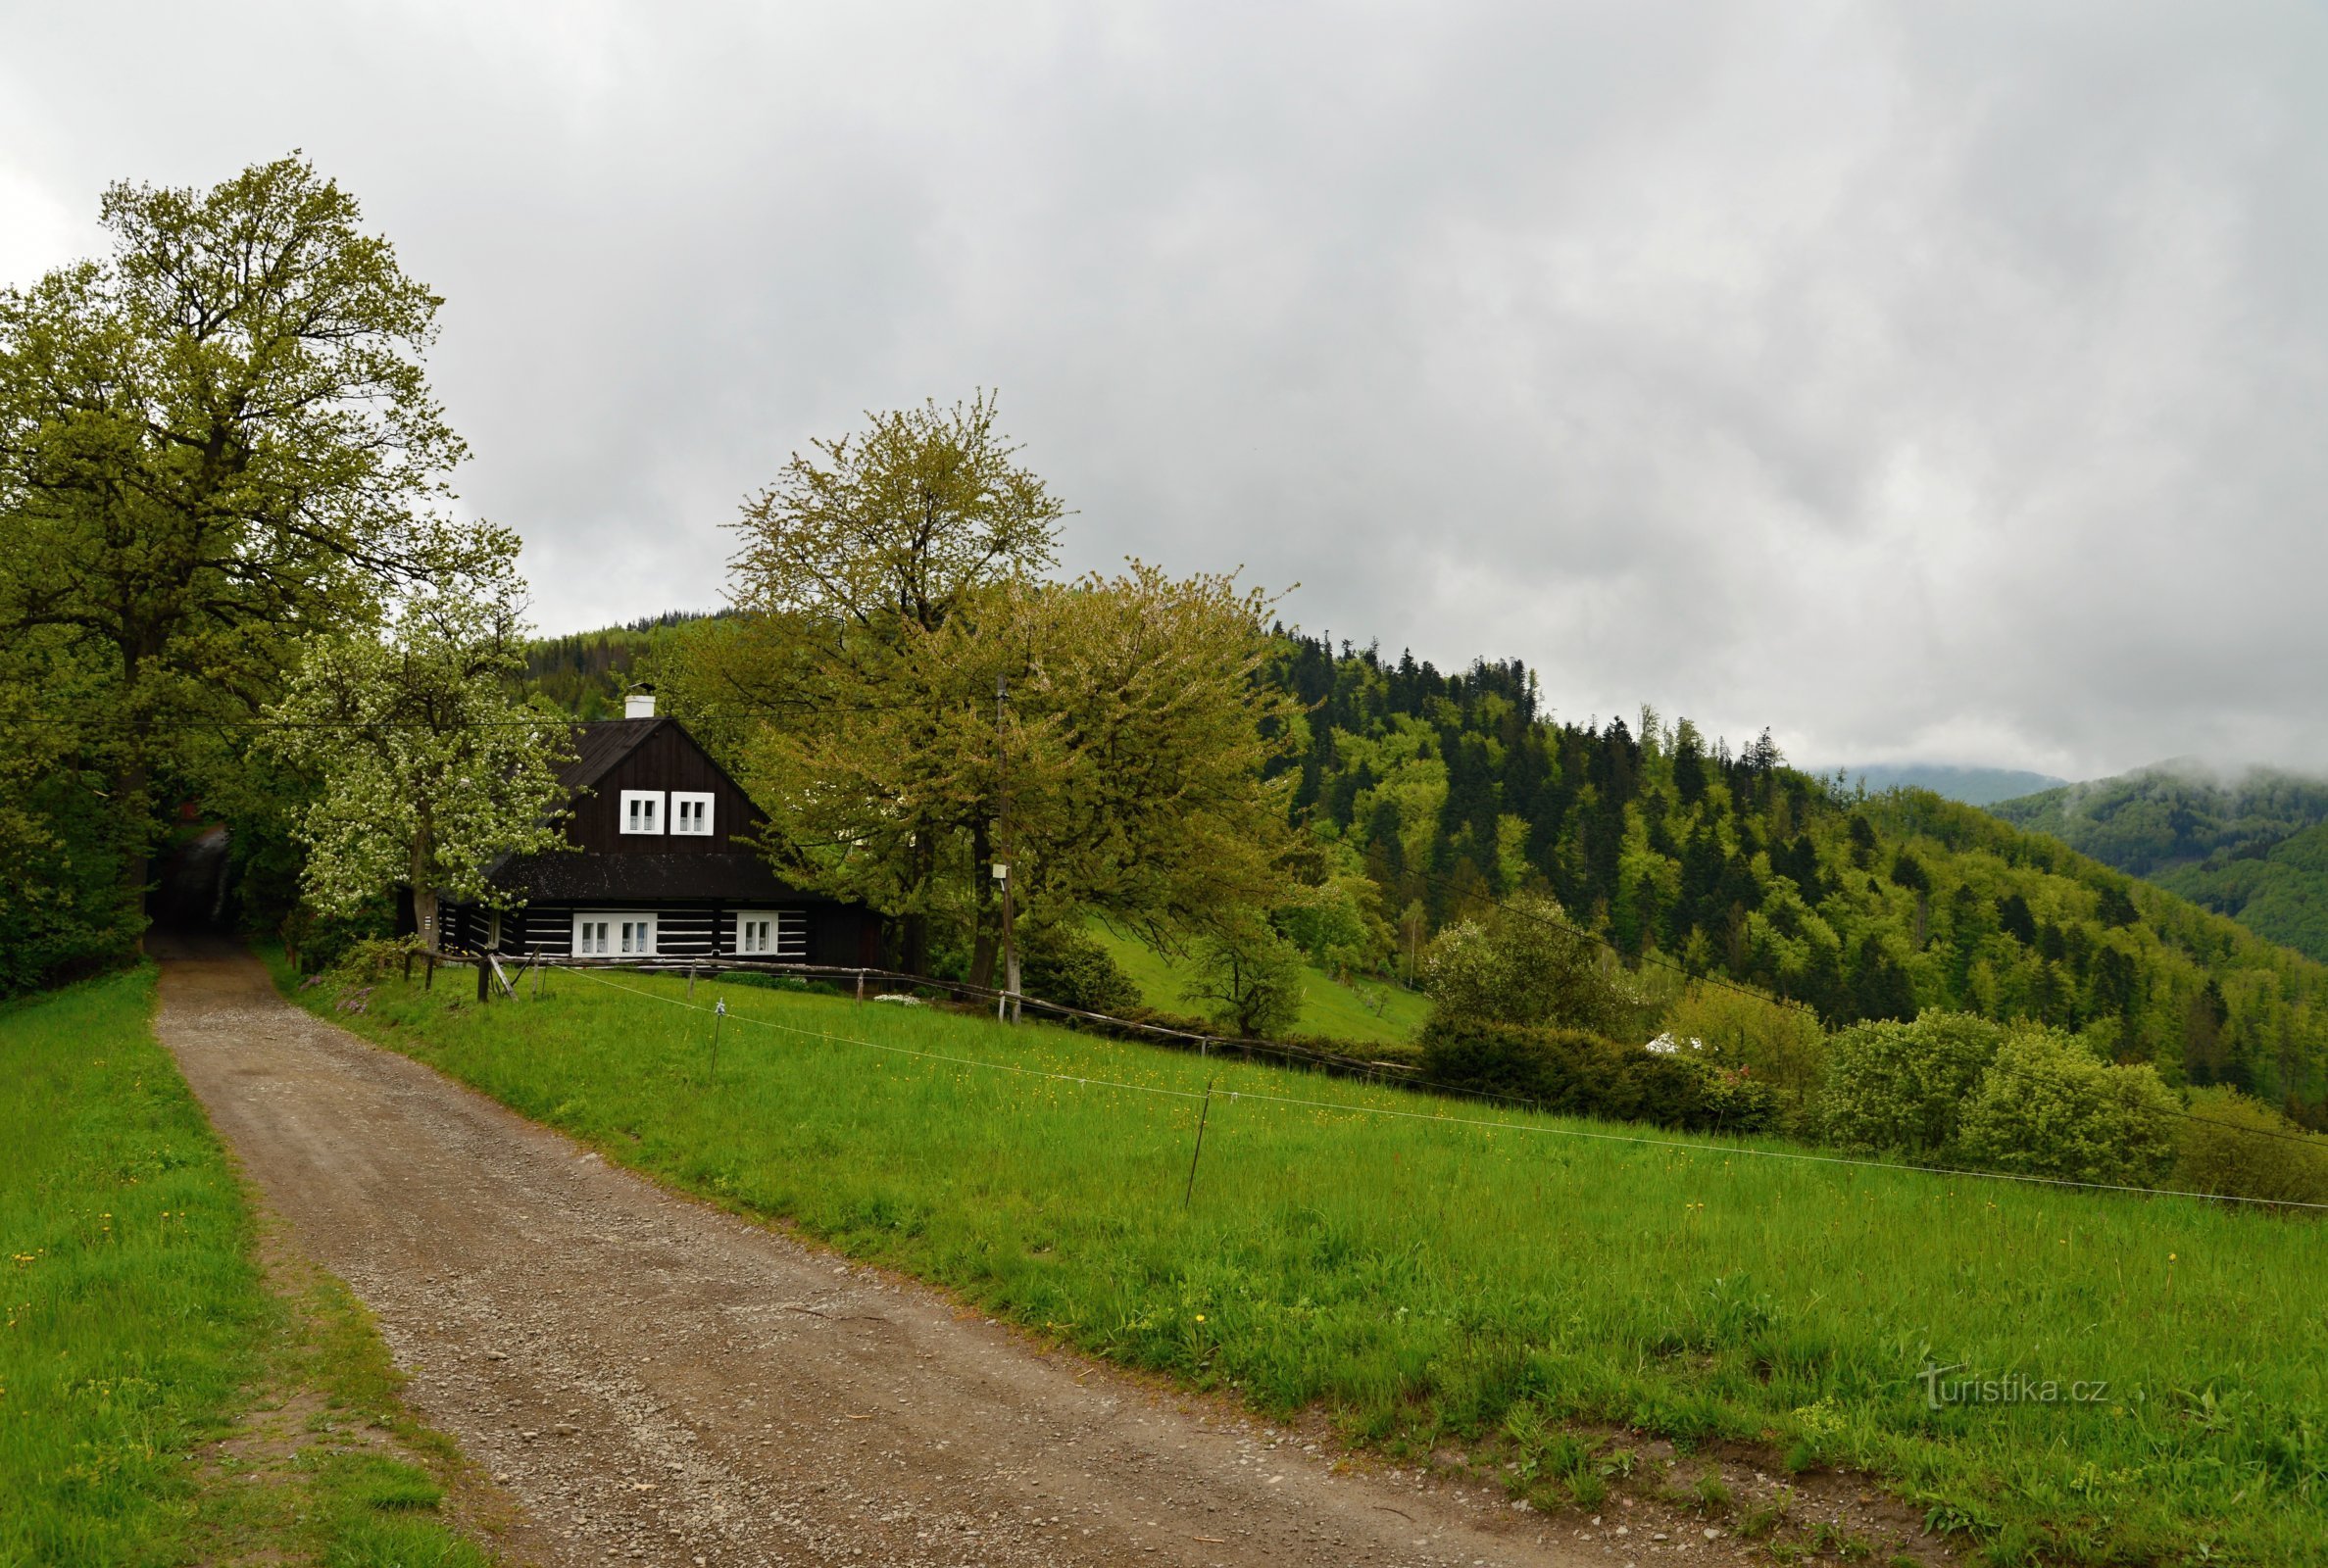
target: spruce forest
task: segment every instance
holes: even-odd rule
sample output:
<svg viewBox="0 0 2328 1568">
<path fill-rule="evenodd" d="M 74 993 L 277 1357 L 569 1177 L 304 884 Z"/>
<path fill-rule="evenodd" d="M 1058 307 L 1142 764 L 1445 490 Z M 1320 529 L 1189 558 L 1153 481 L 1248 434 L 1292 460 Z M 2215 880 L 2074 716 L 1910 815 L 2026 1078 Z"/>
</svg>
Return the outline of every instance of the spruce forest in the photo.
<svg viewBox="0 0 2328 1568">
<path fill-rule="evenodd" d="M 1748 983 L 1813 1007 L 1831 1026 L 1944 1009 L 2037 1020 L 2087 1037 L 2117 1060 L 2152 1062 L 2169 1082 L 2241 1087 L 2315 1127 L 2328 1121 L 2328 970 L 2198 906 L 1974 808 L 1914 789 L 1862 797 L 1787 766 L 1766 735 L 1739 751 L 1645 710 L 1638 722 L 1563 723 L 1542 709 L 1538 680 L 1517 662 L 1476 663 L 1459 675 L 1298 636 L 1289 642 L 1278 676 L 1312 711 L 1296 800 L 1318 831 L 1358 858 L 1391 911 L 1418 906 L 1434 928 L 1474 905 L 1538 881 L 1626 956 Z"/>
</svg>

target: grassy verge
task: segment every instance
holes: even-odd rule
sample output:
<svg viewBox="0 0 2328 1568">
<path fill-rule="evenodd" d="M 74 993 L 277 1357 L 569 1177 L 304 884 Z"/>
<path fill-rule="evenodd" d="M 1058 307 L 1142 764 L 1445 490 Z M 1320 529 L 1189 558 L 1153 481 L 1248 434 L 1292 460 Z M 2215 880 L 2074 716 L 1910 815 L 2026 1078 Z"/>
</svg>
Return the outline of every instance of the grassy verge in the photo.
<svg viewBox="0 0 2328 1568">
<path fill-rule="evenodd" d="M 1497 1117 L 1338 1080 L 922 1009 L 731 989 L 712 1083 L 713 1018 L 681 1007 L 683 982 L 622 975 L 626 990 L 561 973 L 545 998 L 479 1007 L 458 988 L 380 984 L 354 1025 L 643 1170 L 749 1212 L 786 1218 L 855 1255 L 910 1270 L 1062 1341 L 1281 1412 L 1320 1407 L 1353 1439 L 1398 1456 L 1485 1444 L 1538 1505 L 1595 1502 L 1603 1474 L 1567 1423 L 1607 1423 L 1703 1448 L 1737 1443 L 1806 1473 L 1844 1465 L 1880 1476 L 1935 1527 L 1995 1560 L 2319 1562 L 2328 1537 L 2328 1229 L 2222 1207 L 1756 1156 L 1756 1144 L 1597 1141 L 1612 1129 L 1532 1116 Z M 1182 1204 L 1207 1079 L 1215 1081 L 1192 1203 Z M 1931 1404 L 1923 1372 L 1993 1386 Z"/>
<path fill-rule="evenodd" d="M 432 1517 L 447 1450 L 410 1424 L 395 1401 L 396 1375 L 367 1317 L 337 1283 L 316 1276 L 289 1298 L 271 1292 L 254 1258 L 255 1225 L 231 1169 L 174 1065 L 150 1035 L 154 976 L 148 970 L 93 981 L 0 1010 L 0 1121 L 9 1141 L 0 1176 L 5 1328 L 0 1328 L 0 1564 L 153 1564 L 260 1558 L 457 1568 L 488 1560 Z M 280 1433 L 269 1416 L 296 1415 Z"/>
<path fill-rule="evenodd" d="M 1413 1042 L 1420 1032 L 1429 1004 L 1421 994 L 1379 981 L 1347 986 L 1313 965 L 1304 964 L 1305 1000 L 1297 1033 L 1345 1041 L 1402 1045 Z M 1089 931 L 1139 987 L 1147 1005 L 1173 1014 L 1186 1014 L 1194 1010 L 1182 994 L 1189 978 L 1178 963 L 1134 939 L 1114 933 L 1095 921 Z"/>
</svg>

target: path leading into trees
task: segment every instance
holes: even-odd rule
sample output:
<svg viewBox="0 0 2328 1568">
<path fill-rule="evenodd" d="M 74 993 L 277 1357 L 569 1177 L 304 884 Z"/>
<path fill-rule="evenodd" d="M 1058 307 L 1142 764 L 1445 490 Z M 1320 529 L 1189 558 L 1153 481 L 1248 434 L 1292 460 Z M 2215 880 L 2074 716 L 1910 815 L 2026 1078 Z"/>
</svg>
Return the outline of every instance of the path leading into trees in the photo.
<svg viewBox="0 0 2328 1568">
<path fill-rule="evenodd" d="M 1343 1462 L 1314 1442 L 1031 1344 L 927 1287 L 869 1270 L 656 1187 L 420 1065 L 315 1018 L 277 996 L 259 962 L 227 945 L 156 941 L 163 967 L 158 1029 L 249 1176 L 301 1250 L 347 1281 L 372 1311 L 410 1382 L 408 1401 L 498 1482 L 522 1518 L 505 1550 L 548 1564 L 1603 1564 L 1650 1556 L 1649 1528 L 1578 1542 L 1580 1521 L 1514 1511 L 1501 1496 Z M 1673 1557 L 1705 1561 L 1738 1549 L 1726 1541 Z"/>
</svg>

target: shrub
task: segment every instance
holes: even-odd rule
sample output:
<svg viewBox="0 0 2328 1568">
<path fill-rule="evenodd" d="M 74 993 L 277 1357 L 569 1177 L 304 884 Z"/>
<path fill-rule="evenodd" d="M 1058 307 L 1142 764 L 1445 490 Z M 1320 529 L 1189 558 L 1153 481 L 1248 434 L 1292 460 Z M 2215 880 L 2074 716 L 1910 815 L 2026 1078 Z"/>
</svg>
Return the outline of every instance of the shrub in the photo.
<svg viewBox="0 0 2328 1568">
<path fill-rule="evenodd" d="M 1750 1066 L 1729 1067 L 1709 1060 L 1704 1095 L 1706 1112 L 1714 1130 L 1744 1133 L 1779 1131 L 1789 1119 L 1780 1092 L 1770 1082 L 1755 1076 Z"/>
<path fill-rule="evenodd" d="M 1829 1043 L 1820 1109 L 1827 1137 L 1842 1148 L 1925 1155 L 1955 1144 L 1960 1115 L 2003 1042 L 2005 1030 L 1995 1023 L 1968 1014 L 1926 1011 L 1912 1023 L 1872 1021 L 1840 1032 Z"/>
<path fill-rule="evenodd" d="M 396 911 L 390 901 L 383 897 L 370 902 L 355 915 L 324 915 L 303 905 L 284 917 L 278 935 L 293 965 L 304 973 L 319 973 L 334 969 L 346 954 L 363 942 L 388 938 L 396 926 Z"/>
<path fill-rule="evenodd" d="M 2175 1158 L 2176 1102 L 2152 1067 L 2107 1065 L 2073 1041 L 2053 1031 L 2032 1030 L 2007 1038 L 1984 1075 L 1959 1124 L 1962 1152 L 1972 1161 L 2003 1171 L 2093 1182 L 2151 1185 L 2165 1177 Z"/>
<path fill-rule="evenodd" d="M 2328 1203 L 2328 1139 L 2310 1133 L 2258 1102 L 2230 1088 L 2201 1090 L 2190 1099 L 2189 1118 L 2178 1127 L 2174 1186 L 2194 1191 L 2286 1202 Z"/>
<path fill-rule="evenodd" d="M 1290 1030 L 1299 1020 L 1305 999 L 1300 952 L 1263 920 L 1245 917 L 1206 934 L 1198 943 L 1194 974 L 1182 993 L 1182 1000 L 1207 1005 L 1215 1027 L 1242 1038 L 1270 1038 Z"/>
<path fill-rule="evenodd" d="M 1793 1130 L 1808 1135 L 1825 1076 L 1828 1047 L 1827 1032 L 1808 1006 L 1785 1004 L 1734 985 L 1693 981 L 1667 1013 L 1664 1028 L 1678 1039 L 1703 1041 L 1708 1058 L 1722 1066 L 1747 1069 L 1757 1083 L 1771 1090 Z"/>
<path fill-rule="evenodd" d="M 1143 1004 L 1139 987 L 1102 944 L 1078 927 L 1059 924 L 1029 929 L 1021 968 L 1021 991 L 1025 995 L 1097 1013 L 1120 1016 L 1136 1013 Z"/>
<path fill-rule="evenodd" d="M 1273 924 L 1317 966 L 1331 975 L 1376 972 L 1388 964 L 1397 940 L 1381 909 L 1381 891 L 1359 862 L 1325 875 L 1318 884 L 1300 888 L 1290 900 L 1272 912 Z"/>
<path fill-rule="evenodd" d="M 333 976 L 349 983 L 374 983 L 386 977 L 391 970 L 401 969 L 410 956 L 420 951 L 420 938 L 415 934 L 396 938 L 369 937 L 352 941 L 337 953 L 329 970 Z"/>
<path fill-rule="evenodd" d="M 1690 1054 L 1659 1054 L 1578 1030 L 1513 1025 L 1479 1020 L 1434 1019 L 1422 1038 L 1421 1076 L 1431 1086 L 1530 1102 L 1550 1111 L 1610 1119 L 1645 1121 L 1675 1128 L 1755 1130 L 1773 1114 L 1776 1101 L 1764 1088 Z"/>
<path fill-rule="evenodd" d="M 1485 918 L 1463 920 L 1441 934 L 1426 956 L 1422 986 L 1433 997 L 1435 1017 L 1524 1026 L 1552 1026 L 1606 1035 L 1628 1029 L 1639 1004 L 1634 992 L 1603 957 L 1599 943 L 1573 930 L 1560 904 L 1546 896 L 1523 893 L 1512 896 Z"/>
</svg>

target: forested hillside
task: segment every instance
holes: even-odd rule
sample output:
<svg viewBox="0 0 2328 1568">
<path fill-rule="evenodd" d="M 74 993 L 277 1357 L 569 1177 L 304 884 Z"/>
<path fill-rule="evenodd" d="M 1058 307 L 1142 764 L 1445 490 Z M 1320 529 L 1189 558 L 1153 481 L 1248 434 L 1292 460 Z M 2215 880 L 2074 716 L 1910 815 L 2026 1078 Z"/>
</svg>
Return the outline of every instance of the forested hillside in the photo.
<svg viewBox="0 0 2328 1568">
<path fill-rule="evenodd" d="M 2022 770 L 1942 764 L 1898 763 L 1849 766 L 1841 769 L 1846 786 L 1875 792 L 1904 787 L 1929 790 L 1945 798 L 1975 806 L 1984 806 L 2066 784 L 2060 777 Z"/>
<path fill-rule="evenodd" d="M 662 645 L 672 629 L 708 617 L 698 612 L 674 612 L 615 627 L 535 640 L 527 645 L 523 686 L 585 720 L 620 715 L 623 691 L 640 660 Z"/>
<path fill-rule="evenodd" d="M 1362 865 L 1389 910 L 1437 926 L 1471 905 L 1539 880 L 1629 956 L 1659 955 L 1694 971 L 1726 975 L 1808 1004 L 1834 1023 L 1947 1006 L 2090 1031 L 2113 1057 L 2155 1061 L 2171 1081 L 2242 1085 L 2318 1124 L 2328 1121 L 2328 970 L 2048 839 L 1921 790 L 1852 799 L 1786 765 L 1765 736 L 1739 752 L 1646 710 L 1637 724 L 1559 722 L 1543 710 L 1535 676 L 1518 662 L 1477 663 L 1460 675 L 1298 637 L 1286 643 L 1277 676 L 1312 709 L 1298 760 L 1297 808 Z"/>
<path fill-rule="evenodd" d="M 2066 786 L 1995 805 L 1994 813 L 2017 825 L 2055 837 L 2087 855 L 2155 883 L 2315 959 L 2328 960 L 2328 782 L 2261 768 L 2228 780 L 2189 763 L 2167 763 L 2111 779 Z"/>
</svg>

